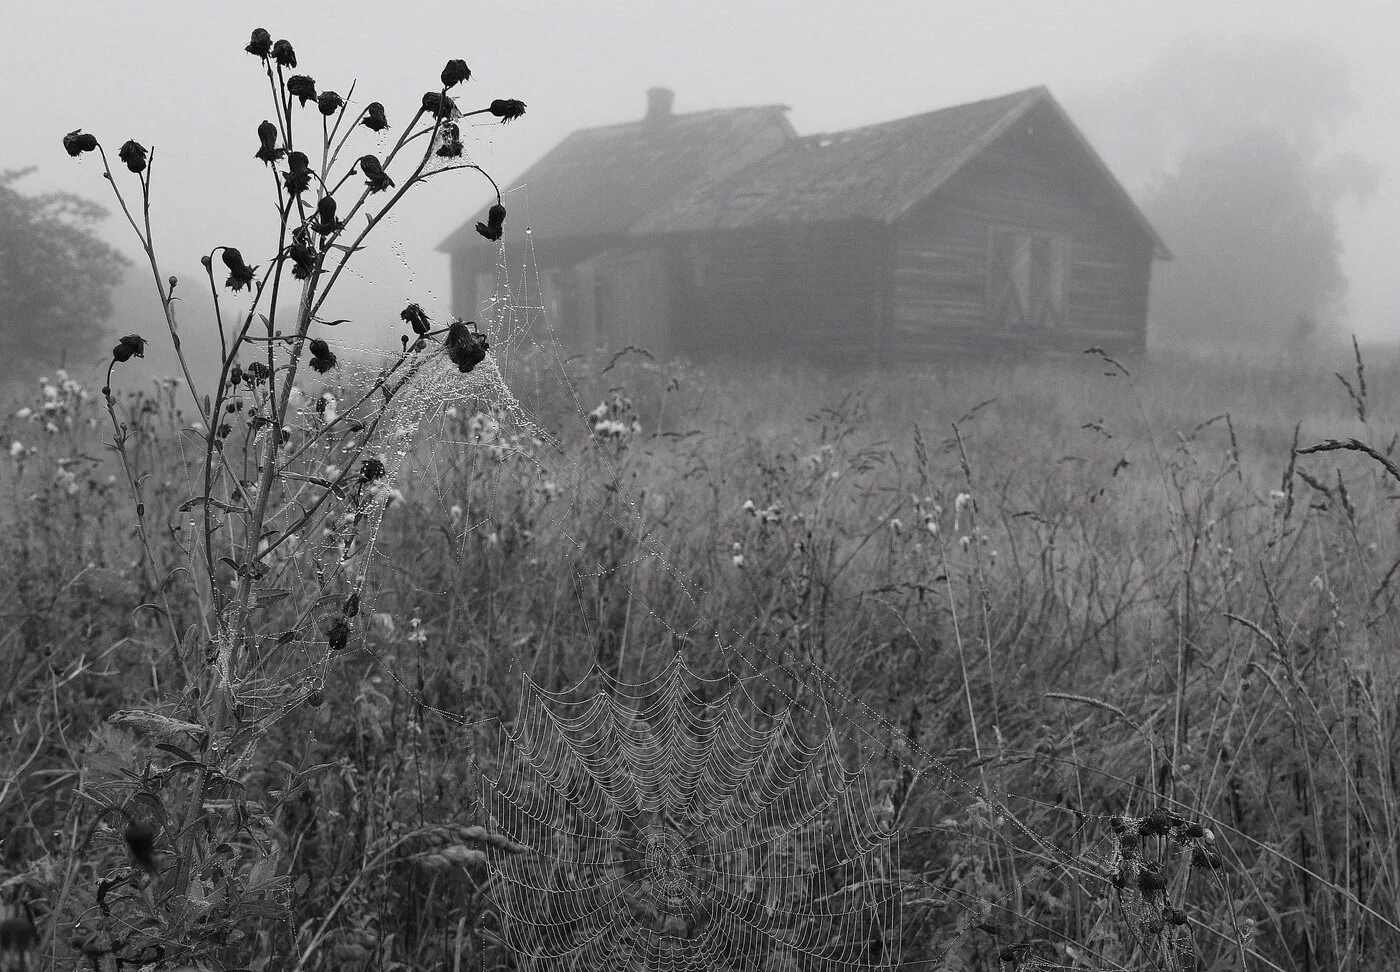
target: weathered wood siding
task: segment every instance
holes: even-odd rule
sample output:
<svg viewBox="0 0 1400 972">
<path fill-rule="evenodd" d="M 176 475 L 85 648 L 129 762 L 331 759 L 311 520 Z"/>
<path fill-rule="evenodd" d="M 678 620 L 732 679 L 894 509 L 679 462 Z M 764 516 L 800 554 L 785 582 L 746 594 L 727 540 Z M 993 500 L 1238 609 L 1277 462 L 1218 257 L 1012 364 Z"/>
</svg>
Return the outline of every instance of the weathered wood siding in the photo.
<svg viewBox="0 0 1400 972">
<path fill-rule="evenodd" d="M 1067 133 L 1041 109 L 1028 114 L 1016 128 L 1001 137 L 924 202 L 895 224 L 894 284 L 889 347 L 890 355 L 928 357 L 951 348 L 1077 350 L 1093 345 L 1131 352 L 1143 350 L 1153 244 L 1078 150 Z M 993 234 L 1010 229 L 1069 238 L 1063 322 L 1054 328 L 1010 327 L 988 318 L 989 271 Z"/>
<path fill-rule="evenodd" d="M 773 359 L 804 357 L 864 364 L 874 359 L 878 339 L 877 326 L 880 315 L 879 230 L 873 222 L 766 228 L 677 238 L 671 245 L 674 351 L 693 357 L 737 356 Z"/>
</svg>

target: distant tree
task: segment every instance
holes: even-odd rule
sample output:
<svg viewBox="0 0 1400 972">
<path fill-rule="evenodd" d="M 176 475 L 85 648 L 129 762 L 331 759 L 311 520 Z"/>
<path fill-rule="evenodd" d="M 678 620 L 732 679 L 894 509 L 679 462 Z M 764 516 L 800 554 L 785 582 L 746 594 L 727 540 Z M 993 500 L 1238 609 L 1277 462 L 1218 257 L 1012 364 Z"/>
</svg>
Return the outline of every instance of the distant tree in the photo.
<svg viewBox="0 0 1400 972">
<path fill-rule="evenodd" d="M 1144 200 L 1144 209 L 1175 255 L 1173 261 L 1156 266 L 1151 310 L 1157 338 L 1169 344 L 1181 340 L 1220 344 L 1280 344 L 1324 330 L 1338 320 L 1347 285 L 1335 212 L 1336 199 L 1323 196 L 1313 164 L 1298 146 L 1274 130 L 1260 130 L 1243 135 L 1228 143 L 1197 151 L 1183 158 L 1175 172 L 1158 180 Z"/>
<path fill-rule="evenodd" d="M 112 309 L 111 294 L 129 261 L 93 234 L 93 226 L 108 215 L 104 208 L 77 196 L 61 192 L 26 196 L 14 185 L 33 169 L 0 171 L 0 376 L 16 377 L 31 369 L 51 367 L 64 360 L 79 362 L 111 352 L 102 339 L 102 328 Z"/>
</svg>

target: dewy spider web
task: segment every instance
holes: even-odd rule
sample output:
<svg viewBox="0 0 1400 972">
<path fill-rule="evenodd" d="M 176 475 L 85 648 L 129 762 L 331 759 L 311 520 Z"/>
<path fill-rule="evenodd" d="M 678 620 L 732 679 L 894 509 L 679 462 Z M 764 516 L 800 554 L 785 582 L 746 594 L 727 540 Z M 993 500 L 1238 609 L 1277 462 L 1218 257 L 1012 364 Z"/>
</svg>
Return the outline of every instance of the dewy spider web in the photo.
<svg viewBox="0 0 1400 972">
<path fill-rule="evenodd" d="M 528 850 L 492 859 L 494 897 L 506 939 L 521 968 L 677 970 L 898 968 L 911 902 L 942 925 L 928 954 L 946 957 L 968 936 L 1019 916 L 1015 902 L 1056 893 L 1076 872 L 1137 878 L 1138 863 L 1124 860 L 1120 839 L 1105 835 L 1097 852 L 1061 849 L 1022 821 L 1031 813 L 1074 813 L 1081 830 L 1108 820 L 997 793 L 985 781 L 969 782 L 811 658 L 791 651 L 775 658 L 761 638 L 713 630 L 696 591 L 648 531 L 605 450 L 590 465 L 573 458 L 532 419 L 515 392 L 526 384 L 513 365 L 528 350 L 556 363 L 555 376 L 572 395 L 544 309 L 528 235 L 525 262 L 513 280 L 501 253 L 485 328 L 493 352 L 465 377 L 438 351 L 429 352 L 381 415 L 374 448 L 384 475 L 360 485 L 320 535 L 277 560 L 290 583 L 316 584 L 321 607 L 363 600 L 349 645 L 375 656 L 382 670 L 428 714 L 465 726 L 499 723 L 500 747 L 460 755 L 475 764 L 485 789 L 480 823 Z M 597 669 L 571 691 L 537 681 L 539 657 L 517 645 L 518 705 L 460 710 L 432 705 L 371 617 L 389 617 L 377 574 L 395 567 L 376 547 L 387 507 L 436 508 L 460 552 L 467 536 L 491 528 L 492 506 L 508 489 L 541 494 L 558 509 L 533 529 L 558 533 L 557 545 L 586 557 L 586 543 L 568 533 L 567 515 L 584 506 L 631 540 L 635 558 L 579 570 L 579 582 L 606 580 L 673 636 L 674 647 L 632 660 L 635 683 Z M 987 860 L 1021 854 L 1041 862 L 1026 879 L 1003 880 L 975 896 L 900 868 L 892 785 L 899 778 L 938 790 L 930 805 L 945 811 L 940 828 L 972 833 L 988 847 Z M 279 675 L 258 702 L 276 719 L 322 683 L 338 655 L 324 635 L 282 648 Z M 1192 952 L 1181 929 L 1163 939 L 1154 927 L 1164 902 L 1127 888 L 1121 906 L 1151 968 L 1188 968 Z M 357 402 L 353 391 L 380 368 L 344 358 L 345 388 L 326 397 L 302 396 L 296 419 L 305 424 L 373 419 L 378 402 Z M 1089 946 L 1034 940 L 1001 948 L 1002 968 L 1117 967 Z M 444 486 L 470 461 L 493 482 L 485 509 L 462 509 Z M 649 603 L 644 580 L 661 573 L 688 617 Z M 304 475 L 341 473 L 332 449 L 307 454 Z M 571 406 L 599 439 L 608 434 L 575 397 Z M 1177 878 L 1189 877 L 1191 853 Z"/>
</svg>

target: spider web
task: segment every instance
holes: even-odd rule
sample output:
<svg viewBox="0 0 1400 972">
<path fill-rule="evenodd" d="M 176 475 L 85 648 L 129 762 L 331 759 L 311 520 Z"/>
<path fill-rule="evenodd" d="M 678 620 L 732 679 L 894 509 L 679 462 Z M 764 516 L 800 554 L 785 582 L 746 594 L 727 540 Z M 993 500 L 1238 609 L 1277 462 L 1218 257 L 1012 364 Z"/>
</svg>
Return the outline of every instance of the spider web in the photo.
<svg viewBox="0 0 1400 972">
<path fill-rule="evenodd" d="M 271 723 L 307 702 L 345 659 L 362 652 L 430 718 L 498 733 L 496 746 L 461 754 L 482 781 L 478 820 L 520 853 L 493 854 L 488 866 L 503 939 L 520 968 L 673 970 L 897 968 L 908 929 L 922 924 L 924 963 L 946 957 L 988 927 L 1021 917 L 1020 901 L 1066 889 L 1075 873 L 1123 874 L 1116 901 L 1149 968 L 1187 969 L 1195 959 L 1190 929 L 1163 922 L 1168 895 L 1140 893 L 1140 865 L 1102 818 L 997 791 L 981 773 L 958 771 L 808 654 L 783 650 L 756 633 L 723 630 L 706 614 L 703 592 L 653 535 L 643 503 L 629 494 L 618 457 L 634 427 L 626 402 L 614 399 L 590 410 L 573 389 L 544 304 L 528 230 L 524 262 L 509 268 L 503 244 L 481 324 L 492 350 L 471 374 L 463 375 L 439 348 L 415 357 L 387 405 L 357 392 L 389 367 L 384 349 L 347 347 L 337 382 L 299 396 L 290 433 L 294 444 L 330 423 L 372 423 L 373 453 L 384 469 L 372 482 L 353 478 L 319 534 L 272 559 L 280 580 L 315 606 L 294 638 L 268 649 L 258 690 L 245 697 Z M 394 509 L 426 511 L 461 559 L 471 537 L 496 536 L 498 507 L 517 494 L 532 497 L 535 542 L 575 561 L 578 623 L 603 636 L 619 619 L 599 615 L 584 592 L 603 583 L 623 589 L 627 605 L 669 634 L 669 645 L 639 645 L 560 689 L 563 666 L 529 640 L 499 647 L 515 673 L 517 696 L 463 707 L 436 704 L 411 669 L 411 646 L 431 637 L 418 618 L 399 631 L 385 578 L 409 576 L 378 540 Z M 1023 855 L 1045 863 L 1029 877 L 990 885 L 980 896 L 900 866 L 901 822 L 892 795 L 901 781 L 925 787 L 947 830 L 973 834 L 987 847 L 986 862 Z M 989 949 L 1005 969 L 1119 967 L 1091 947 L 1054 940 L 997 940 Z M 534 417 L 560 391 L 593 444 L 585 459 L 573 454 Z M 580 508 L 608 524 L 633 552 L 629 559 L 602 563 L 569 525 Z M 1073 813 L 1088 847 L 1061 848 L 1024 821 L 1048 813 Z M 321 486 L 341 475 L 336 438 L 305 452 L 298 475 Z M 1172 893 L 1183 895 L 1201 839 L 1185 837 Z M 348 653 L 328 633 L 340 619 L 348 627 Z M 463 479 L 480 481 L 476 500 L 453 491 Z M 450 589 L 418 589 L 423 600 L 451 597 Z M 279 523 L 292 526 L 294 503 Z"/>
</svg>

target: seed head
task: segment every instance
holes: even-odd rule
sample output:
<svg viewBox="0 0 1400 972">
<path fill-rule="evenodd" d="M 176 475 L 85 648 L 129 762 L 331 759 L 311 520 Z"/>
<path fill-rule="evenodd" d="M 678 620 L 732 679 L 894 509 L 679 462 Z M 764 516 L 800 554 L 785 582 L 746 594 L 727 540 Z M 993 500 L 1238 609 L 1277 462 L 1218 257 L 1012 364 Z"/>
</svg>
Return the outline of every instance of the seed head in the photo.
<svg viewBox="0 0 1400 972">
<path fill-rule="evenodd" d="M 225 247 L 222 252 L 222 260 L 230 272 L 225 285 L 236 292 L 246 288 L 251 289 L 255 273 L 257 268 L 247 266 L 239 250 L 232 247 Z"/>
<path fill-rule="evenodd" d="M 255 153 L 255 158 L 270 164 L 281 158 L 286 151 L 278 146 L 278 129 L 271 121 L 265 120 L 259 124 L 257 132 L 261 148 Z"/>
<path fill-rule="evenodd" d="M 1159 893 L 1165 889 L 1168 883 L 1166 875 L 1156 868 L 1145 868 L 1140 872 L 1138 880 L 1139 888 L 1144 895 L 1153 895 Z"/>
<path fill-rule="evenodd" d="M 300 105 L 303 106 L 309 101 L 317 100 L 317 94 L 314 79 L 309 76 L 301 75 L 294 75 L 287 80 L 286 87 L 288 94 L 298 97 Z"/>
<path fill-rule="evenodd" d="M 371 102 L 366 108 L 365 115 L 360 124 L 375 132 L 381 131 L 389 127 L 385 113 L 384 106 L 379 102 Z"/>
<path fill-rule="evenodd" d="M 344 617 L 337 617 L 328 627 L 326 632 L 329 648 L 332 652 L 344 650 L 347 645 L 351 627 Z"/>
<path fill-rule="evenodd" d="M 142 870 L 152 874 L 158 868 L 158 860 L 154 851 L 156 835 L 154 828 L 146 822 L 131 822 L 124 832 L 125 841 L 134 863 Z"/>
<path fill-rule="evenodd" d="M 297 196 L 309 188 L 312 176 L 308 158 L 302 151 L 291 151 L 287 157 L 289 169 L 283 176 L 284 186 L 291 195 Z"/>
<path fill-rule="evenodd" d="M 145 339 L 139 335 L 131 334 L 121 338 L 112 351 L 113 360 L 119 362 L 126 362 L 132 357 L 144 357 Z"/>
<path fill-rule="evenodd" d="M 360 601 L 358 593 L 352 593 L 347 599 L 342 609 L 342 614 L 348 618 L 352 618 L 358 615 L 360 607 Z"/>
<path fill-rule="evenodd" d="M 361 478 L 366 483 L 371 483 L 381 478 L 385 475 L 386 469 L 385 465 L 379 458 L 371 456 L 367 458 L 362 462 L 361 469 Z"/>
<path fill-rule="evenodd" d="M 297 59 L 293 47 L 290 42 L 284 39 L 280 39 L 272 45 L 271 53 L 279 67 L 296 69 L 297 65 Z"/>
<path fill-rule="evenodd" d="M 526 105 L 522 101 L 515 99 L 495 99 L 490 103 L 489 112 L 494 116 L 500 118 L 503 124 L 519 118 L 525 113 Z"/>
<path fill-rule="evenodd" d="M 310 367 L 319 374 L 324 374 L 336 366 L 338 358 L 323 339 L 313 339 L 310 343 L 309 347 L 311 355 L 309 362 Z"/>
<path fill-rule="evenodd" d="M 1185 911 L 1179 908 L 1169 906 L 1164 908 L 1162 917 L 1166 924 L 1177 926 L 1181 926 L 1187 924 L 1189 919 Z"/>
<path fill-rule="evenodd" d="M 422 98 L 422 107 L 424 111 L 439 119 L 454 119 L 460 116 L 454 100 L 448 96 L 436 91 L 425 92 Z"/>
<path fill-rule="evenodd" d="M 324 702 L 325 697 L 324 692 L 321 688 L 315 688 L 307 697 L 307 703 L 314 707 L 320 707 Z"/>
<path fill-rule="evenodd" d="M 344 225 L 336 219 L 337 204 L 333 196 L 322 196 L 317 205 L 317 217 L 312 224 L 312 229 L 322 235 L 330 235 L 340 230 Z"/>
<path fill-rule="evenodd" d="M 85 152 L 94 151 L 98 145 L 96 137 L 88 133 L 84 133 L 79 129 L 65 135 L 63 139 L 63 145 L 70 157 L 76 157 Z"/>
<path fill-rule="evenodd" d="M 318 109 L 323 116 L 332 116 L 343 107 L 344 102 L 340 95 L 333 91 L 325 91 L 319 94 L 317 98 Z"/>
<path fill-rule="evenodd" d="M 471 78 L 471 70 L 463 59 L 450 59 L 446 64 L 439 75 L 444 88 L 450 88 Z"/>
<path fill-rule="evenodd" d="M 290 245 L 286 254 L 293 262 L 293 274 L 294 278 L 303 280 L 307 279 L 315 272 L 316 256 L 314 249 L 305 243 L 297 242 Z"/>
<path fill-rule="evenodd" d="M 358 160 L 359 168 L 366 178 L 366 185 L 371 193 L 382 192 L 396 184 L 384 170 L 377 157 L 372 154 L 367 154 Z"/>
<path fill-rule="evenodd" d="M 245 47 L 245 51 L 264 60 L 268 58 L 272 51 L 272 40 L 268 31 L 263 28 L 257 28 L 252 31 L 250 43 Z"/>
<path fill-rule="evenodd" d="M 410 302 L 400 314 L 401 319 L 410 325 L 415 334 L 422 335 L 427 334 L 431 328 L 429 319 L 419 304 Z"/>
<path fill-rule="evenodd" d="M 484 360 L 490 345 L 485 335 L 472 329 L 467 322 L 455 321 L 450 325 L 443 347 L 449 358 L 462 374 L 469 373 Z"/>
<path fill-rule="evenodd" d="M 147 149 L 134 140 L 128 140 L 119 148 L 118 157 L 132 173 L 140 173 L 146 169 L 147 161 Z"/>
<path fill-rule="evenodd" d="M 493 242 L 500 240 L 503 234 L 503 225 L 506 215 L 506 209 L 502 204 L 498 203 L 488 209 L 487 223 L 478 222 L 475 227 L 477 232 L 486 239 Z"/>
</svg>

